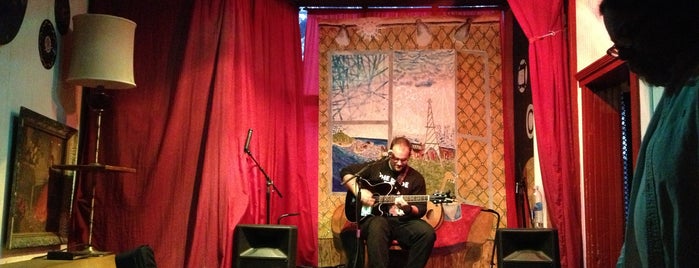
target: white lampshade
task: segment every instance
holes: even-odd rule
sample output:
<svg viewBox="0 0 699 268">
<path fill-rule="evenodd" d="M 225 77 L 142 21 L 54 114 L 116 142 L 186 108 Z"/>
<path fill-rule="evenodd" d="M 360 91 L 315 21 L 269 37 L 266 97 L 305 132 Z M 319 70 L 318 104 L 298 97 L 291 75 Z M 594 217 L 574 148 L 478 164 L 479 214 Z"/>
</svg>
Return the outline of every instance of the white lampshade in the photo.
<svg viewBox="0 0 699 268">
<path fill-rule="evenodd" d="M 127 19 L 110 15 L 98 14 L 81 14 L 73 17 L 74 28 L 72 42 L 72 54 L 67 82 L 78 85 L 95 88 L 102 86 L 107 89 L 128 89 L 136 86 L 133 73 L 133 55 L 136 23 Z"/>
</svg>

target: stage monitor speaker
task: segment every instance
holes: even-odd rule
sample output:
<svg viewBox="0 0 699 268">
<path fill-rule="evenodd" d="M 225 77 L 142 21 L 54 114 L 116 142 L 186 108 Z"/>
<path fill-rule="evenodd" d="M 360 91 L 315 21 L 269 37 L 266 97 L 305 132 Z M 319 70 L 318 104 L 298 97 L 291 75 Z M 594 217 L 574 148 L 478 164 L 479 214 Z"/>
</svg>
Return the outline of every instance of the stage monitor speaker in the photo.
<svg viewBox="0 0 699 268">
<path fill-rule="evenodd" d="M 267 268 L 291 268 L 296 267 L 297 227 L 288 225 L 248 224 L 240 224 L 236 226 L 234 235 L 235 239 L 234 251 L 235 263 L 234 268 L 260 267 Z"/>
<path fill-rule="evenodd" d="M 515 267 L 520 268 L 547 267 L 558 268 L 560 263 L 557 229 L 506 228 L 497 230 L 496 236 L 498 263 L 498 267 L 503 268 Z"/>
</svg>

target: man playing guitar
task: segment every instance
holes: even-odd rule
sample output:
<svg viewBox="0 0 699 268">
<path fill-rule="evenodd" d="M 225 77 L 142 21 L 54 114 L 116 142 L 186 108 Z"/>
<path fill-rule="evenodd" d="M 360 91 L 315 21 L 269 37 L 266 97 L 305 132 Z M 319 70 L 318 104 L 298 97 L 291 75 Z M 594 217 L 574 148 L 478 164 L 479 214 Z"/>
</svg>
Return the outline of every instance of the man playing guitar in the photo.
<svg viewBox="0 0 699 268">
<path fill-rule="evenodd" d="M 424 177 L 417 171 L 407 165 L 411 154 L 411 143 L 406 137 L 397 137 L 391 143 L 388 157 L 372 162 L 347 166 L 340 171 L 344 185 L 348 189 L 346 203 L 346 214 L 351 221 L 356 220 L 359 226 L 361 239 L 365 240 L 368 253 L 369 267 L 387 267 L 389 263 L 389 246 L 393 239 L 398 241 L 401 246 L 410 252 L 406 267 L 424 267 L 427 262 L 436 239 L 434 228 L 422 219 L 428 209 L 425 201 L 408 203 L 408 196 L 419 195 L 423 196 L 427 193 Z M 349 262 L 348 267 L 360 267 L 360 265 L 351 266 L 351 264 L 363 264 L 364 249 L 363 245 L 357 242 L 357 238 L 350 238 L 344 237 L 343 241 Z M 395 195 L 391 203 L 382 204 L 376 198 L 381 195 Z M 359 207 L 363 208 L 361 213 L 358 209 L 348 209 L 348 207 Z M 360 202 L 356 202 L 359 195 Z M 400 197 L 405 194 L 406 198 Z"/>
</svg>

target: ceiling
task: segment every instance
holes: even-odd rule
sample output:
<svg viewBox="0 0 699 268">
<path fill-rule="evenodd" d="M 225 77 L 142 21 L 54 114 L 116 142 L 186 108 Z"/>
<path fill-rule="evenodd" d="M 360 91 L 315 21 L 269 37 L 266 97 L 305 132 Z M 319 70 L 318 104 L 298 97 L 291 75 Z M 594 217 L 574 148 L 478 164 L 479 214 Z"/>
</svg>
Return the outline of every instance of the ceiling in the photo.
<svg viewBox="0 0 699 268">
<path fill-rule="evenodd" d="M 414 0 L 410 1 L 404 0 L 289 0 L 300 7 L 317 8 L 332 8 L 355 7 L 449 7 L 468 8 L 491 7 L 507 7 L 507 0 L 422 0 Z"/>
</svg>

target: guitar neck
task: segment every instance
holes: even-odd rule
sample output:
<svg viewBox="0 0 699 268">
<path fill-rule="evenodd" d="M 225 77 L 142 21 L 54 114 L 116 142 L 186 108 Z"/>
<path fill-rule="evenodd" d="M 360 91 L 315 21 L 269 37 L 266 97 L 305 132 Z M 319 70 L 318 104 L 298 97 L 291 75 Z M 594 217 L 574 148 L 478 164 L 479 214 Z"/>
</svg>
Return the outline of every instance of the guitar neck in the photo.
<svg viewBox="0 0 699 268">
<path fill-rule="evenodd" d="M 403 197 L 403 199 L 407 202 L 426 202 L 430 201 L 430 196 L 428 195 L 380 195 L 375 198 L 375 201 L 379 203 L 391 203 L 395 202 L 395 199 L 399 197 Z"/>
</svg>

